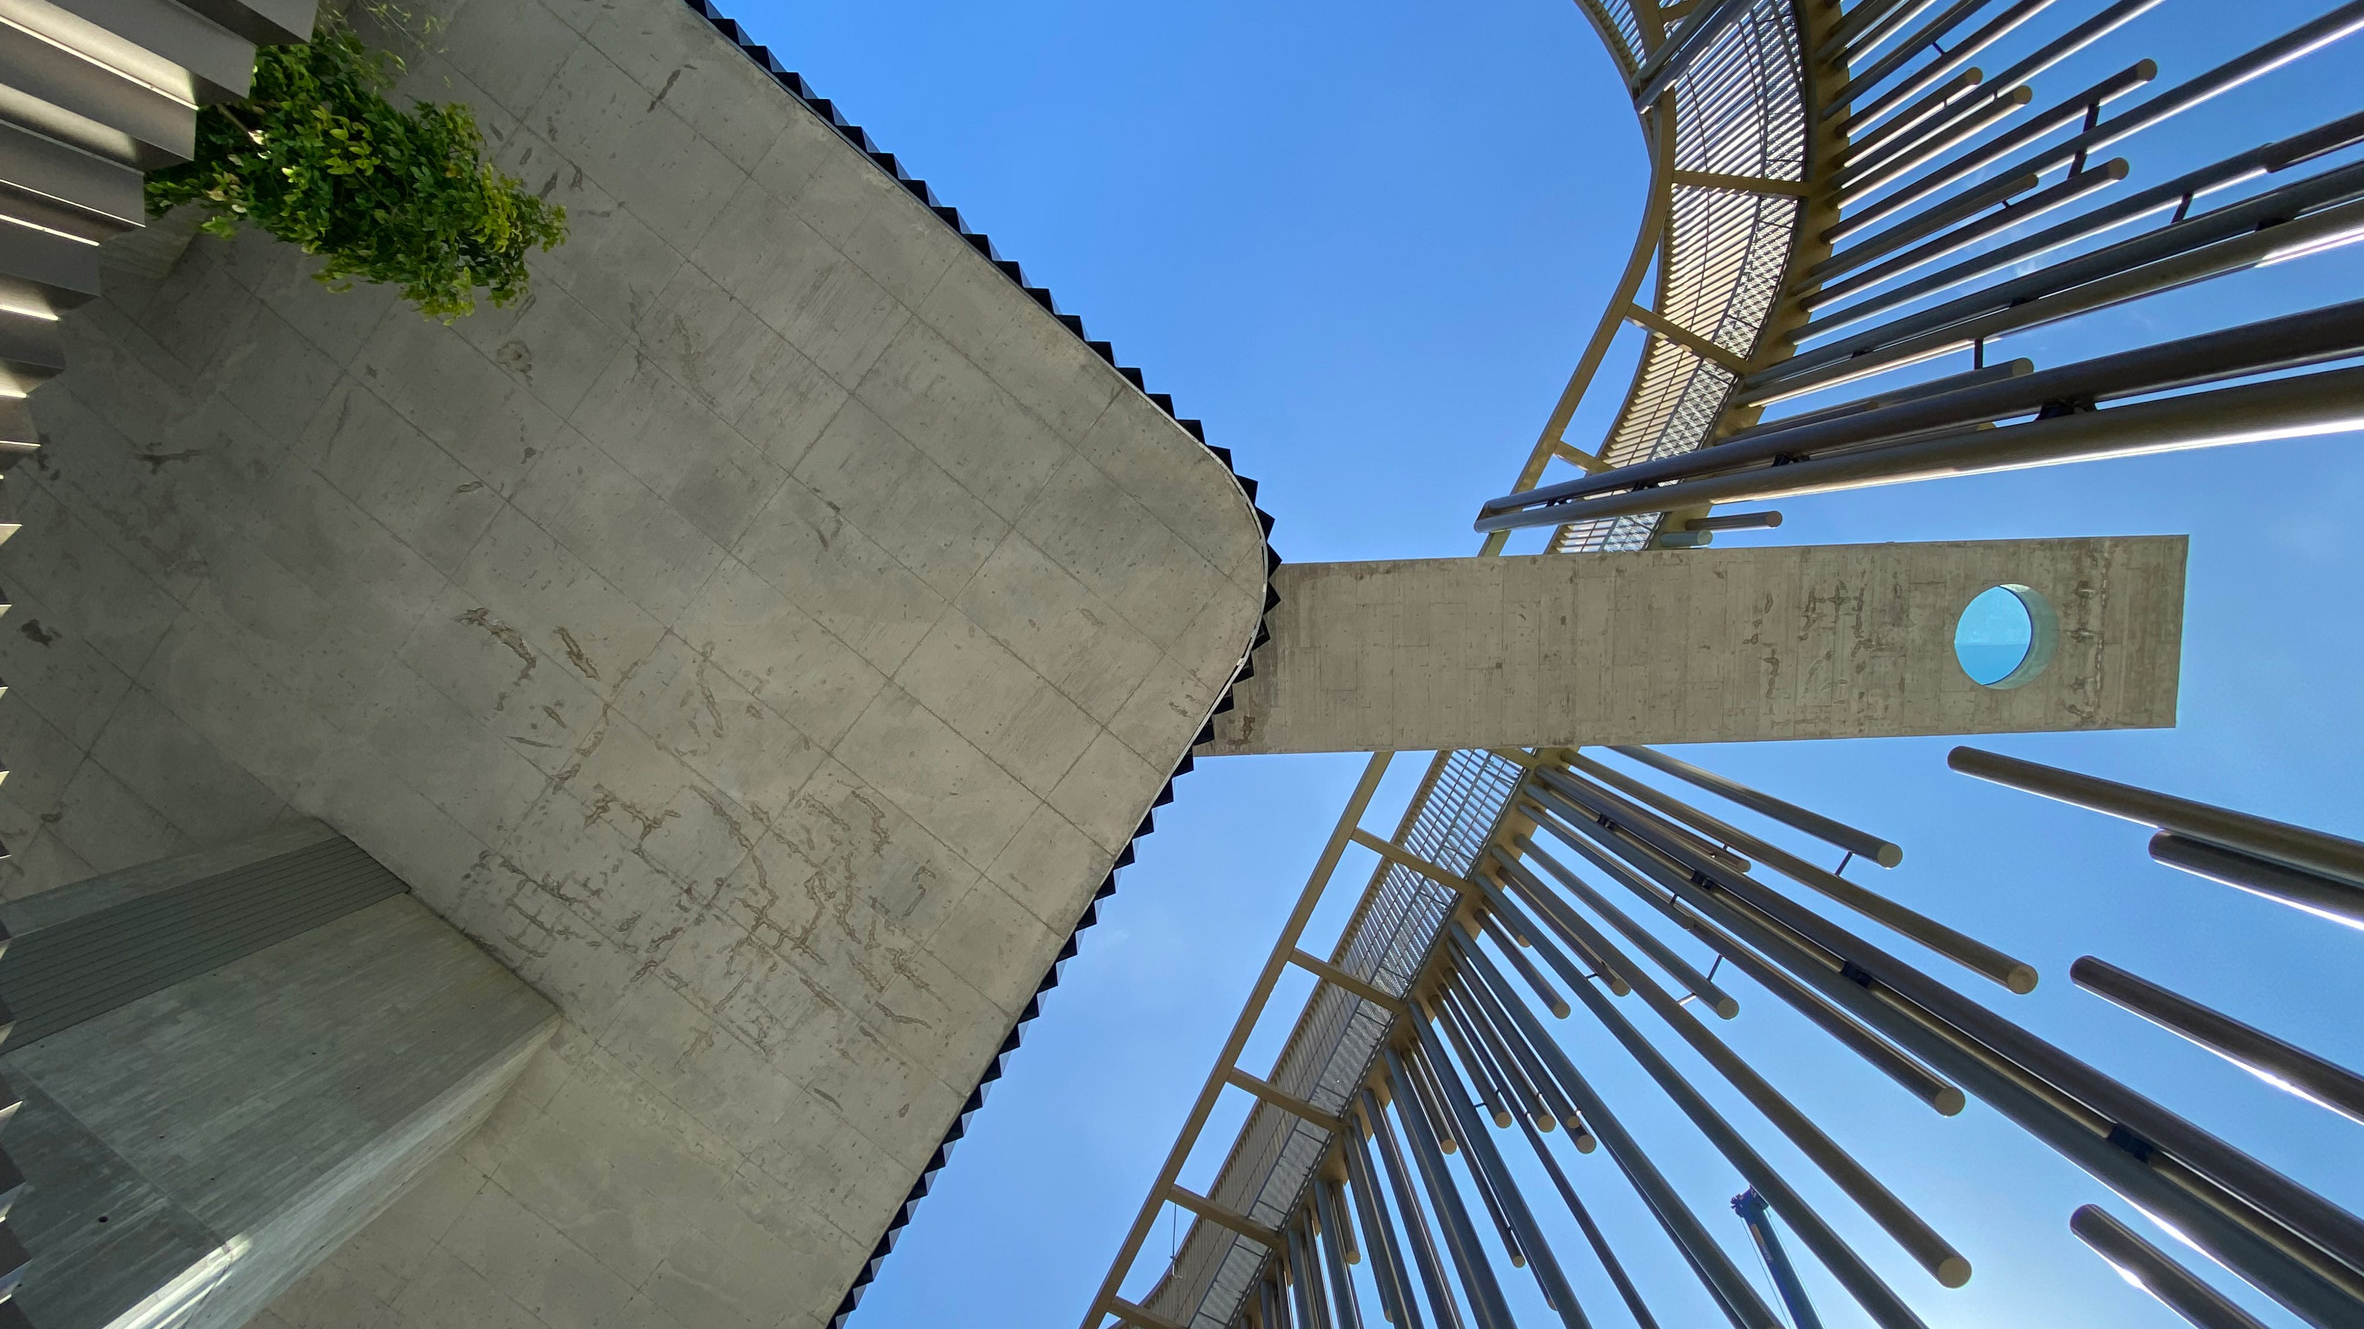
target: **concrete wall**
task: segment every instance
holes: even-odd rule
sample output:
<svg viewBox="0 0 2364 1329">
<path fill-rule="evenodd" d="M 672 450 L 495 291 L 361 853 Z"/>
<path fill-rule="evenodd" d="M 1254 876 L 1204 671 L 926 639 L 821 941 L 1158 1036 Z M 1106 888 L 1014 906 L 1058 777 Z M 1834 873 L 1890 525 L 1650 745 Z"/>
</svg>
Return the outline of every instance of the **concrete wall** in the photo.
<svg viewBox="0 0 2364 1329">
<path fill-rule="evenodd" d="M 474 104 L 504 164 L 571 210 L 573 242 L 536 260 L 532 300 L 440 327 L 370 289 L 332 295 L 282 246 L 202 240 L 162 286 L 123 284 L 67 322 L 71 370 L 33 400 L 49 446 L 0 488 L 26 529 L 0 552 L 15 607 L 0 632 L 0 743 L 16 772 L 0 792 L 11 894 L 250 832 L 293 809 L 342 829 L 561 1007 L 567 1022 L 487 1130 L 276 1308 L 286 1324 L 583 1325 L 721 1326 L 814 1324 L 832 1310 L 1247 649 L 1265 594 L 1261 528 L 1229 470 L 928 211 L 675 0 L 467 0 L 412 87 Z"/>
<path fill-rule="evenodd" d="M 2176 719 L 2186 541 L 2183 536 L 1774 548 L 1283 566 L 1273 580 L 1281 601 L 1233 710 L 1218 718 L 1209 753 L 1404 750 L 1501 746 L 1703 742 L 2171 726 Z M 1981 591 L 2010 582 L 2041 592 L 2059 614 L 2059 646 L 2048 668 L 2023 685 L 2003 691 L 1973 683 L 1956 661 L 1952 640 L 1962 609 Z"/>
<path fill-rule="evenodd" d="M 0 1069 L 25 1097 L 8 1137 L 30 1185 L 10 1219 L 33 1257 L 17 1297 L 42 1329 L 100 1329 L 116 1322 L 235 1329 L 387 1206 L 423 1170 L 482 1122 L 556 1024 L 553 1006 L 408 895 L 397 895 L 10 1052 Z"/>
</svg>

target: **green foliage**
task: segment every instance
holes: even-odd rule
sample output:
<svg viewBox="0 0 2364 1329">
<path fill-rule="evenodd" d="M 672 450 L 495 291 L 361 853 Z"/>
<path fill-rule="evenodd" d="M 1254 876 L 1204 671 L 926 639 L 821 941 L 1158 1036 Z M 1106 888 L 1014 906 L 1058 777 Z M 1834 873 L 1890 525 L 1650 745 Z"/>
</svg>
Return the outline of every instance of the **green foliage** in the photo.
<svg viewBox="0 0 2364 1329">
<path fill-rule="evenodd" d="M 533 196 L 483 159 L 483 138 L 467 106 L 418 102 L 407 112 L 386 100 L 402 64 L 398 57 L 368 48 L 342 17 L 326 9 L 311 44 L 260 49 L 250 101 L 234 107 L 207 107 L 199 115 L 196 160 L 149 175 L 145 195 L 152 214 L 193 202 L 208 214 L 202 229 L 227 237 L 243 222 L 327 259 L 318 280 L 346 290 L 353 279 L 395 284 L 424 314 L 449 320 L 473 311 L 476 288 L 488 288 L 494 305 L 508 305 L 527 289 L 526 253 L 553 248 L 566 237 L 565 210 Z"/>
</svg>

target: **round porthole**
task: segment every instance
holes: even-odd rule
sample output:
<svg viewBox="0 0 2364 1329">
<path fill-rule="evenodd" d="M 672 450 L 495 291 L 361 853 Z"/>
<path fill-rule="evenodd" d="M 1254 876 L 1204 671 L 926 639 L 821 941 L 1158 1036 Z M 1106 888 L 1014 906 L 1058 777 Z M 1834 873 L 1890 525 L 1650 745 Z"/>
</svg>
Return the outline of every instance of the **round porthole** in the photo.
<svg viewBox="0 0 2364 1329">
<path fill-rule="evenodd" d="M 1954 641 L 1955 657 L 1968 677 L 1983 686 L 2000 690 L 2020 687 L 2035 678 L 2050 662 L 2058 637 L 2057 615 L 2043 595 L 2024 585 L 2006 584 L 1989 588 L 1972 599 L 1958 618 Z"/>
</svg>

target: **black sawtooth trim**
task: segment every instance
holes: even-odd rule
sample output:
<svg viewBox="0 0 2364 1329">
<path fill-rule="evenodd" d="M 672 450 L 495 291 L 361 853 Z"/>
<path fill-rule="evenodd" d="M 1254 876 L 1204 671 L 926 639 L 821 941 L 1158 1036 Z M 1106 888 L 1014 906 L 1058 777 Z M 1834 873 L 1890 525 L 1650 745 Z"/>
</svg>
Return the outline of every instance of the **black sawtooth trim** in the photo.
<svg viewBox="0 0 2364 1329">
<path fill-rule="evenodd" d="M 879 149 L 862 128 L 847 121 L 836 104 L 817 95 L 802 76 L 785 68 L 766 46 L 751 41 L 742 26 L 721 14 L 711 0 L 684 0 L 688 6 L 769 75 L 789 95 L 819 117 L 959 235 L 1072 334 L 1210 452 L 1232 474 L 1252 508 L 1264 535 L 1267 579 L 1282 561 L 1268 541 L 1274 519 L 1256 505 L 1257 483 L 1238 474 L 1228 449 L 1207 444 L 1202 421 L 1178 417 L 1170 395 L 1148 392 L 1140 369 L 1120 366 L 1111 343 L 1089 339 L 1081 318 L 1061 311 L 1049 290 L 1029 285 L 1018 263 L 1002 258 L 986 234 L 971 229 L 956 209 L 941 202 L 924 181 L 910 177 L 896 157 Z M 1020 1047 L 1023 1028 L 1040 1014 L 1041 995 L 1058 985 L 1061 967 L 1078 952 L 1080 933 L 1097 922 L 1098 902 L 1116 893 L 1116 871 L 1135 862 L 1134 844 L 1128 841 L 991 1061 L 904 1202 L 900 1206 L 829 1321 L 828 1329 L 842 1329 L 937 1175 L 985 1101 L 987 1087 L 1005 1074 L 1007 1058 Z M 1186 750 L 1152 807 L 1173 802 L 1174 779 L 1191 771 L 1194 762 Z M 1267 617 L 1279 599 L 1269 585 L 1251 650 L 1270 639 Z M 1232 690 L 1252 672 L 1244 656 L 1241 667 L 1216 704 L 1213 715 L 1233 709 Z M 1214 738 L 1211 718 L 1192 742 L 1193 748 Z M 1134 839 L 1154 831 L 1154 818 L 1145 814 Z"/>
</svg>

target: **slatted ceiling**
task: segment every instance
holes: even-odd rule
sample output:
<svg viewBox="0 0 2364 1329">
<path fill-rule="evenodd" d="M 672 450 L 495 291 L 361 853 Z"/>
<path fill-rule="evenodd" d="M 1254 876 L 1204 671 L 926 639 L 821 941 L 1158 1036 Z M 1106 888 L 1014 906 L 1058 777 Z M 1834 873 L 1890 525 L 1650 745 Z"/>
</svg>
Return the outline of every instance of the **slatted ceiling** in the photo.
<svg viewBox="0 0 2364 1329">
<path fill-rule="evenodd" d="M 17 1015 L 10 1048 L 33 1042 L 406 890 L 402 882 L 350 841 L 337 836 L 18 935 L 0 955 L 0 1000 Z"/>
<path fill-rule="evenodd" d="M 0 0 L 0 19 L 50 39 L 186 102 L 201 105 L 244 98 L 251 86 L 254 44 L 174 0 Z"/>
<path fill-rule="evenodd" d="M 0 182 L 22 191 L 46 197 L 133 226 L 145 223 L 141 173 L 136 169 L 89 154 L 14 125 L 0 124 Z"/>
</svg>

